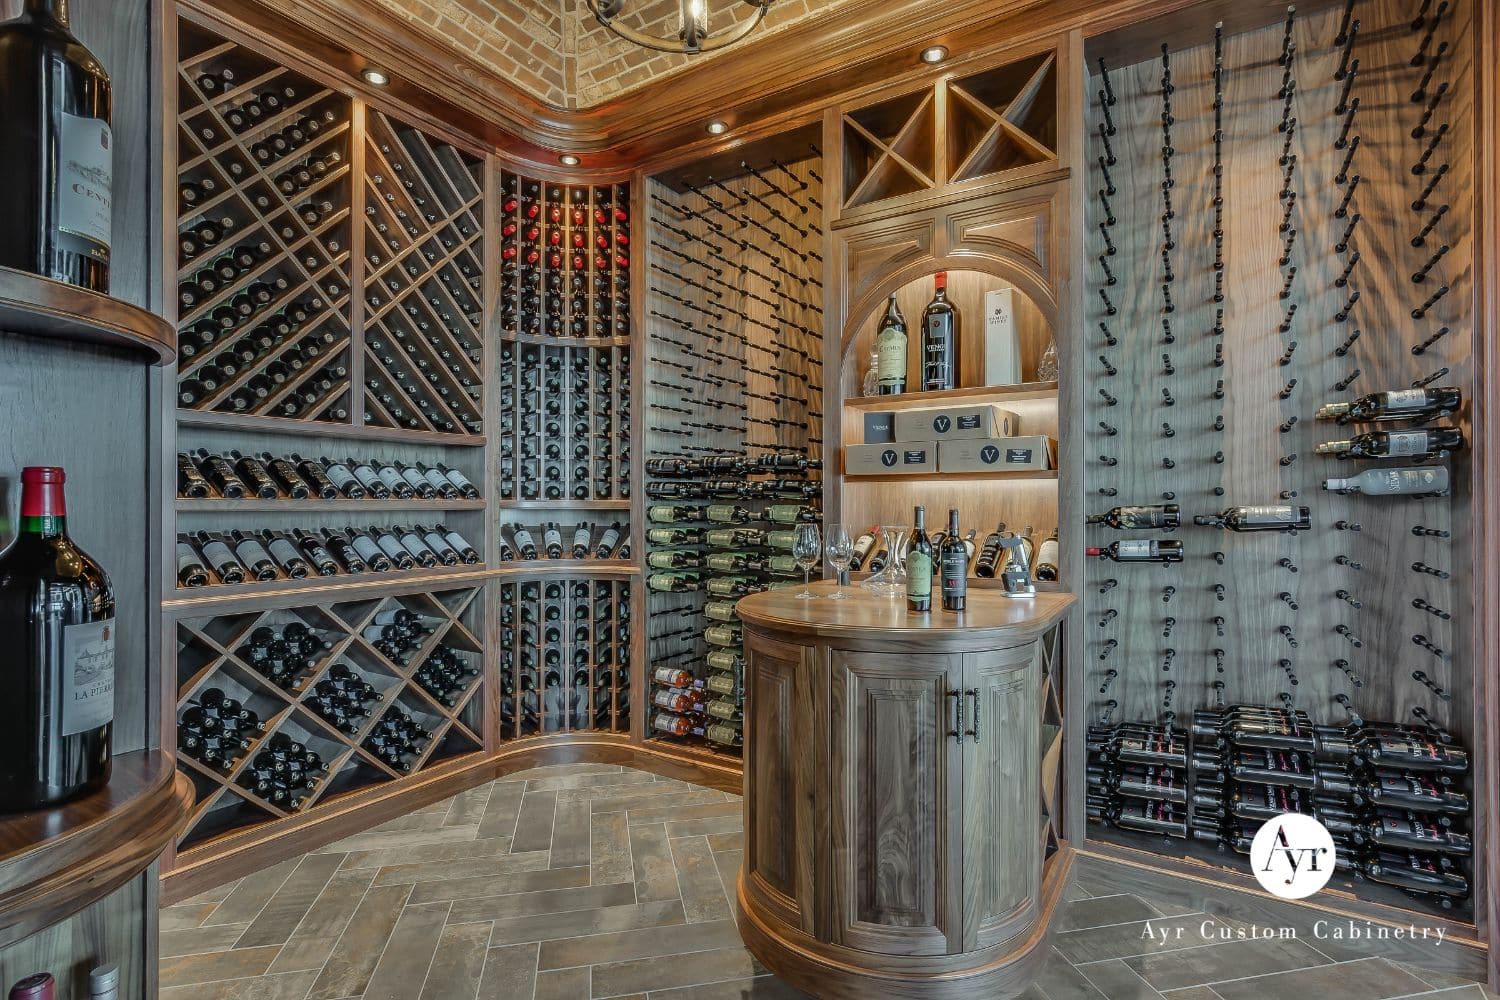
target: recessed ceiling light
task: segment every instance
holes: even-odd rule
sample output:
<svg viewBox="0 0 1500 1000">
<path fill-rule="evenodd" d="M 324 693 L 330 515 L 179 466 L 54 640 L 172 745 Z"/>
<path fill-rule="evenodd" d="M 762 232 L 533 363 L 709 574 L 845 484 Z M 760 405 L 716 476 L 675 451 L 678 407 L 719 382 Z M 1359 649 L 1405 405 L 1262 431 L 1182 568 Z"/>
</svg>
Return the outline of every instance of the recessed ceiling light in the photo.
<svg viewBox="0 0 1500 1000">
<path fill-rule="evenodd" d="M 566 166 L 578 166 L 581 161 L 577 155 L 571 154 L 562 154 L 559 158 L 560 163 Z"/>
<path fill-rule="evenodd" d="M 726 133 L 729 129 L 728 123 L 722 120 L 713 120 L 707 124 L 706 129 L 711 135 L 720 135 Z"/>
<path fill-rule="evenodd" d="M 950 52 L 945 46 L 939 45 L 933 45 L 921 50 L 920 57 L 924 63 L 932 64 L 936 64 L 946 60 Z"/>
<path fill-rule="evenodd" d="M 388 84 L 390 79 L 387 73 L 379 69 L 373 68 L 367 68 L 361 72 L 362 78 L 368 83 L 374 86 L 384 86 Z"/>
</svg>

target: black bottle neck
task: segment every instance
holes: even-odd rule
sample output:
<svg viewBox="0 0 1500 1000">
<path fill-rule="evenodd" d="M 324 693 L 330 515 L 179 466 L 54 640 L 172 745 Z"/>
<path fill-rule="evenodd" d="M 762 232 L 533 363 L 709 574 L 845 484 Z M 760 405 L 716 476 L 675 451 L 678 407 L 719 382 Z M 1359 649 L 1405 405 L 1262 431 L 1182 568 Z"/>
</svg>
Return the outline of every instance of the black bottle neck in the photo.
<svg viewBox="0 0 1500 1000">
<path fill-rule="evenodd" d="M 69 0 L 25 0 L 24 12 L 30 17 L 54 20 L 65 28 L 70 26 Z"/>
</svg>

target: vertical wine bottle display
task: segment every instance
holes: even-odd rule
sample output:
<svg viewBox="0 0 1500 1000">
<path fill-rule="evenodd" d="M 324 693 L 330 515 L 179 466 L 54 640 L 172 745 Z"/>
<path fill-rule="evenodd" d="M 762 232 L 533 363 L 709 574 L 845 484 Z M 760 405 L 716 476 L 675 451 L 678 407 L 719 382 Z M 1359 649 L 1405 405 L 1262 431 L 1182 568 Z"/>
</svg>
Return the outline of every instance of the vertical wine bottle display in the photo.
<svg viewBox="0 0 1500 1000">
<path fill-rule="evenodd" d="M 0 265 L 30 272 L 102 293 L 109 292 L 113 158 L 111 125 L 112 91 L 106 70 L 73 33 L 67 0 L 25 0 L 19 18 L 0 23 L 0 128 L 7 137 L 7 151 L 0 159 L 0 185 L 7 193 L 7 210 L 0 219 Z"/>
<path fill-rule="evenodd" d="M 1472 39 L 1479 4 L 1461 0 L 1397 9 L 1364 4 L 1285 8 L 1235 35 L 1209 24 L 1142 49 L 1109 32 L 1091 44 L 1087 108 L 1086 283 L 1083 352 L 1095 382 L 1078 425 L 1087 444 L 1081 491 L 1091 515 L 1076 527 L 1090 557 L 1074 636 L 1090 669 L 1087 715 L 1097 728 L 1090 750 L 1090 836 L 1225 865 L 1218 852 L 1244 850 L 1257 822 L 1284 810 L 1316 814 L 1340 841 L 1340 887 L 1370 901 L 1470 917 L 1466 769 L 1329 751 L 1334 736 L 1385 751 L 1383 741 L 1407 741 L 1445 757 L 1475 742 L 1475 672 L 1464 614 L 1474 582 L 1468 455 L 1487 447 L 1471 424 L 1473 311 Z"/>
<path fill-rule="evenodd" d="M 947 274 L 939 271 L 934 278 L 935 293 L 933 298 L 924 311 L 922 322 L 922 391 L 942 391 L 954 389 L 959 385 L 960 371 L 960 334 L 958 313 L 946 297 Z"/>
<path fill-rule="evenodd" d="M 106 572 L 68 537 L 63 469 L 30 466 L 23 470 L 19 531 L 9 548 L 0 554 L 0 627 L 6 637 L 5 672 L 9 685 L 0 732 L 0 810 L 12 812 L 43 808 L 69 799 L 106 784 L 110 775 L 115 666 L 115 601 Z"/>
<path fill-rule="evenodd" d="M 649 736 L 736 755 L 743 744 L 744 653 L 735 602 L 746 594 L 803 582 L 791 549 L 798 522 L 821 522 L 823 433 L 822 244 L 822 153 L 809 144 L 810 156 L 794 163 L 752 144 L 738 151 L 739 166 L 715 177 L 664 175 L 648 181 L 646 234 L 645 437 L 648 560 L 646 638 L 651 706 L 644 727 Z"/>
<path fill-rule="evenodd" d="M 179 767 L 193 777 L 200 805 L 179 849 L 188 853 L 231 830 L 339 802 L 342 797 L 414 774 L 482 748 L 485 705 L 482 590 L 459 589 L 363 601 L 294 606 L 257 614 L 176 621 L 178 676 L 176 726 Z"/>
</svg>

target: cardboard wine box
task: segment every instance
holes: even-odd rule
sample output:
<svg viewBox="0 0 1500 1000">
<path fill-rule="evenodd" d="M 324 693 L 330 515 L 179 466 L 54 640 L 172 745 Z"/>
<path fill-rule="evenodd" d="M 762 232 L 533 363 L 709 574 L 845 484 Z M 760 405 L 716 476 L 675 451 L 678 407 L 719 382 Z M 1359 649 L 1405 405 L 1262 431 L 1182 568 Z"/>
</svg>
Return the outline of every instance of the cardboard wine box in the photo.
<svg viewBox="0 0 1500 1000">
<path fill-rule="evenodd" d="M 872 475 L 911 475 L 930 474 L 938 471 L 938 443 L 930 441 L 881 444 L 847 445 L 844 450 L 844 471 L 847 476 Z"/>
<path fill-rule="evenodd" d="M 1009 437 L 1019 433 L 1019 416 L 992 403 L 980 403 L 967 405 L 896 412 L 895 437 L 896 442 L 915 441 L 940 441 L 958 439 L 981 439 Z"/>
<path fill-rule="evenodd" d="M 865 444 L 882 444 L 896 441 L 894 430 L 894 413 L 890 411 L 870 411 L 863 414 L 864 435 L 863 440 Z"/>
<path fill-rule="evenodd" d="M 940 473 L 965 473 L 1003 471 L 1040 471 L 1055 468 L 1055 441 L 1044 435 L 965 440 L 951 440 L 940 442 L 938 449 L 938 468 Z"/>
</svg>

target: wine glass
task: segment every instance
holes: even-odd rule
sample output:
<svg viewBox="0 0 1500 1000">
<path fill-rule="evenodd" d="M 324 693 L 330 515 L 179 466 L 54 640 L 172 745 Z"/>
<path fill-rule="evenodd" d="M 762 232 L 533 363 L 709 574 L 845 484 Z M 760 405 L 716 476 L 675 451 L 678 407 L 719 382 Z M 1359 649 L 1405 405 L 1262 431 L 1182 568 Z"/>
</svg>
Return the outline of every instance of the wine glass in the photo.
<svg viewBox="0 0 1500 1000">
<path fill-rule="evenodd" d="M 834 524 L 828 527 L 825 548 L 828 563 L 840 576 L 849 570 L 853 557 L 853 543 L 847 528 L 844 524 Z M 837 587 L 829 597 L 836 600 L 848 597 Z"/>
<path fill-rule="evenodd" d="M 818 525 L 804 522 L 796 525 L 792 554 L 797 565 L 804 570 L 804 591 L 795 596 L 800 599 L 812 599 L 816 596 L 810 591 L 810 571 L 818 563 L 822 549 Z"/>
</svg>

